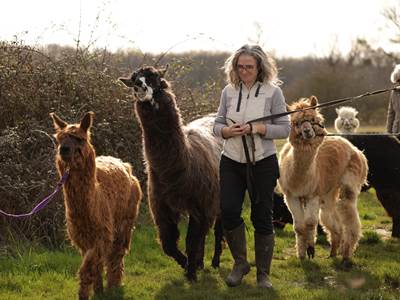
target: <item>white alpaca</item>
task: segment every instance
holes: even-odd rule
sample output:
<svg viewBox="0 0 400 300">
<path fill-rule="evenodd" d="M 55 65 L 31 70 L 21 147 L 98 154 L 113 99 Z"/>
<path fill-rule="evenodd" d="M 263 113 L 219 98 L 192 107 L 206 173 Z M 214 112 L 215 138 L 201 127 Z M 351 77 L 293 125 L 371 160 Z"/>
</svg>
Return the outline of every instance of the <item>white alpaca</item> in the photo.
<svg viewBox="0 0 400 300">
<path fill-rule="evenodd" d="M 359 127 L 360 123 L 357 117 L 358 112 L 355 108 L 351 107 L 341 107 L 336 109 L 338 116 L 335 120 L 335 128 L 337 132 L 342 133 L 351 133 L 356 132 Z"/>
</svg>

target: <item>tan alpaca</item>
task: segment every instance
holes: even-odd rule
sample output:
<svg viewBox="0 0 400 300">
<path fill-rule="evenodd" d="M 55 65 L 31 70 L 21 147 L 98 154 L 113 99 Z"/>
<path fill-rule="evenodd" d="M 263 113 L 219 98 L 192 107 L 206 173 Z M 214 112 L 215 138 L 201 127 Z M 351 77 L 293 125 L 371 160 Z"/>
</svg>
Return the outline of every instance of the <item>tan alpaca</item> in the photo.
<svg viewBox="0 0 400 300">
<path fill-rule="evenodd" d="M 280 175 L 279 184 L 285 196 L 285 200 L 293 216 L 296 239 L 297 254 L 300 259 L 304 259 L 307 252 L 309 257 L 314 257 L 314 248 L 317 224 L 319 219 L 328 235 L 331 246 L 330 257 L 336 257 L 338 250 L 342 257 L 345 264 L 349 265 L 351 257 L 358 243 L 361 233 L 361 229 L 357 206 L 357 198 L 360 192 L 362 185 L 366 183 L 368 168 L 367 161 L 363 153 L 342 137 L 326 137 L 326 131 L 322 125 L 323 117 L 317 110 L 313 109 L 291 114 L 291 131 L 289 139 L 280 152 Z M 313 96 L 309 99 L 304 98 L 293 104 L 289 109 L 296 110 L 318 105 L 317 98 Z"/>
<path fill-rule="evenodd" d="M 78 248 L 83 258 L 79 273 L 80 282 L 79 299 L 88 299 L 92 284 L 96 293 L 101 292 L 103 288 L 102 279 L 103 266 L 107 271 L 107 287 L 113 287 L 121 284 L 124 267 L 123 259 L 130 247 L 131 233 L 141 199 L 142 194 L 138 180 L 132 174 L 131 166 L 114 157 L 106 156 L 96 157 L 95 151 L 90 141 L 90 128 L 92 123 L 93 113 L 89 112 L 84 117 L 79 124 L 68 124 L 53 113 L 51 114 L 56 132 L 55 136 L 58 143 L 58 150 L 56 156 L 56 164 L 60 177 L 69 169 L 69 177 L 63 188 L 68 236 L 74 246 Z"/>
</svg>

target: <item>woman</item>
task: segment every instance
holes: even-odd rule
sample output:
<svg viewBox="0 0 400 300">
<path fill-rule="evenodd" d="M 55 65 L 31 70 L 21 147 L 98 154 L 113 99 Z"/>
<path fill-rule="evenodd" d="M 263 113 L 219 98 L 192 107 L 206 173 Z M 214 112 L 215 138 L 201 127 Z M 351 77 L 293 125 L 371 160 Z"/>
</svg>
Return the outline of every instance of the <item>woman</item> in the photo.
<svg viewBox="0 0 400 300">
<path fill-rule="evenodd" d="M 388 106 L 387 117 L 386 127 L 388 133 L 400 133 L 400 90 L 395 88 L 391 93 Z M 396 85 L 400 84 L 400 65 L 396 65 L 391 75 L 391 82 Z"/>
<path fill-rule="evenodd" d="M 288 116 L 251 124 L 245 122 L 269 115 L 286 112 L 286 104 L 281 89 L 276 85 L 279 81 L 275 61 L 258 46 L 244 45 L 229 57 L 225 63 L 224 69 L 227 76 L 228 85 L 223 89 L 217 116 L 214 125 L 214 133 L 225 139 L 220 165 L 221 211 L 224 233 L 234 260 L 233 268 L 226 280 L 227 286 L 236 286 L 240 284 L 244 275 L 250 271 L 250 266 L 247 259 L 245 227 L 241 214 L 246 189 L 251 197 L 251 218 L 255 231 L 255 252 L 257 272 L 257 286 L 264 288 L 273 287 L 268 278 L 274 246 L 274 234 L 272 220 L 273 191 L 279 176 L 279 170 L 275 145 L 273 139 L 282 139 L 288 137 L 290 130 L 290 125 Z"/>
</svg>

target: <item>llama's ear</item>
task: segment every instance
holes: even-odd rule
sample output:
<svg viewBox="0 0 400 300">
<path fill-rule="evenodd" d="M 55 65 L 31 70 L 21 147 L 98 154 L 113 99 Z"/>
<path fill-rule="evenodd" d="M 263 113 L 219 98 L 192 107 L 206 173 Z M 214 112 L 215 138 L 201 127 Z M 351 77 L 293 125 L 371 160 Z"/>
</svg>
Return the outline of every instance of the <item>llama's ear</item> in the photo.
<svg viewBox="0 0 400 300">
<path fill-rule="evenodd" d="M 56 131 L 64 129 L 68 124 L 59 117 L 54 113 L 53 112 L 49 114 L 53 120 L 54 127 Z"/>
<path fill-rule="evenodd" d="M 131 78 L 121 77 L 117 79 L 122 82 L 125 86 L 129 87 L 133 87 L 133 85 L 134 87 L 133 82 Z"/>
<path fill-rule="evenodd" d="M 359 112 L 357 111 L 355 111 L 355 116 L 354 114 L 355 118 L 357 116 Z"/>
<path fill-rule="evenodd" d="M 336 113 L 339 114 L 339 108 L 335 108 Z"/>
<path fill-rule="evenodd" d="M 310 99 L 310 102 L 311 106 L 315 106 L 318 105 L 318 100 L 316 96 L 312 95 L 309 99 Z"/>
<path fill-rule="evenodd" d="M 92 124 L 94 113 L 91 111 L 85 114 L 85 115 L 80 122 L 80 128 L 86 132 L 88 131 L 88 130 L 92 125 Z"/>
<path fill-rule="evenodd" d="M 160 77 L 164 77 L 168 69 L 169 65 L 168 63 L 165 67 L 166 68 L 159 69 L 158 72 L 159 73 Z"/>
</svg>

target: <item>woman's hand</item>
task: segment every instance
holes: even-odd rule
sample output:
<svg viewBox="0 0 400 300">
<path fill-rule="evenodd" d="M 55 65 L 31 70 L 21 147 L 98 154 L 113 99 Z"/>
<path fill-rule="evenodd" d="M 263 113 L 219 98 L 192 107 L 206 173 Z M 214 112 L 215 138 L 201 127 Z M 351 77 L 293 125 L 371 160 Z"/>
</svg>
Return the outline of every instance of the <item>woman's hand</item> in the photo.
<svg viewBox="0 0 400 300">
<path fill-rule="evenodd" d="M 266 126 L 264 124 L 260 123 L 256 123 L 252 124 L 252 133 L 254 134 L 258 134 L 262 136 L 266 134 Z"/>
<path fill-rule="evenodd" d="M 251 124 L 241 124 L 243 125 L 238 124 L 234 124 L 230 126 L 224 127 L 222 130 L 222 134 L 225 139 L 232 137 L 246 135 L 244 134 L 249 134 L 252 129 L 252 134 L 256 134 L 265 135 L 266 133 L 266 127 L 264 124 L 260 123 L 256 123 L 251 126 L 249 125 Z"/>
<path fill-rule="evenodd" d="M 232 124 L 234 125 L 227 126 L 222 129 L 222 134 L 225 139 L 237 136 L 241 136 L 246 134 L 246 129 L 248 133 L 249 131 L 249 125 L 247 124 L 242 125 L 238 124 Z"/>
<path fill-rule="evenodd" d="M 246 124 L 242 125 L 244 129 L 245 134 L 250 134 L 251 131 L 253 135 L 254 134 L 265 135 L 266 133 L 266 127 L 264 124 L 260 123 L 253 123 L 252 125 L 248 124 Z"/>
</svg>

